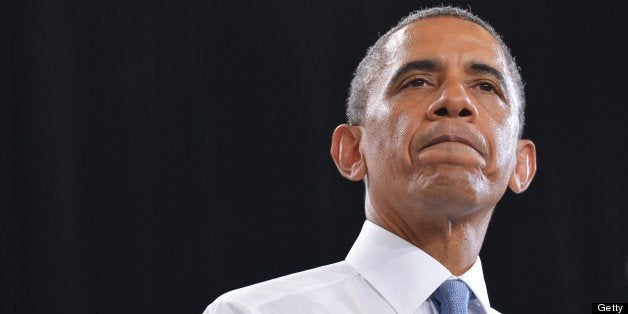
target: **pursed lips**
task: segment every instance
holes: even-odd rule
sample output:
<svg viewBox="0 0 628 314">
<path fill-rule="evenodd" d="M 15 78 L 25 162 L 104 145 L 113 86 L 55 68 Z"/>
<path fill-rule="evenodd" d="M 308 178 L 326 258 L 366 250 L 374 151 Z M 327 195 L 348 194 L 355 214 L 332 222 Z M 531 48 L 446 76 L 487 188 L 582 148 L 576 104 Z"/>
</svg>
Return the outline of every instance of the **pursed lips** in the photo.
<svg viewBox="0 0 628 314">
<path fill-rule="evenodd" d="M 485 155 L 479 147 L 471 141 L 464 137 L 458 135 L 452 134 L 448 134 L 444 135 L 440 135 L 430 140 L 418 150 L 421 151 L 425 149 L 440 143 L 447 142 L 455 142 L 463 144 L 468 146 L 472 148 L 477 151 L 480 155 L 484 156 Z"/>
</svg>

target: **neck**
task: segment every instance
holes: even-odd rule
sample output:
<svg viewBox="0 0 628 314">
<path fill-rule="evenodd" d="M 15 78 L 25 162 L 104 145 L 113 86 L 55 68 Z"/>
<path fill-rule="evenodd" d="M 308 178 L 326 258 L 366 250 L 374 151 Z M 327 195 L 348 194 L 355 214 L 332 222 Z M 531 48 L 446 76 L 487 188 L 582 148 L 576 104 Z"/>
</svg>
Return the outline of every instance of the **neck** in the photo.
<svg viewBox="0 0 628 314">
<path fill-rule="evenodd" d="M 494 207 L 482 210 L 476 210 L 464 217 L 453 219 L 446 214 L 424 215 L 409 218 L 399 215 L 400 211 L 381 211 L 372 206 L 367 196 L 366 205 L 366 216 L 369 221 L 395 234 L 424 251 L 438 261 L 454 275 L 459 276 L 468 270 L 475 262 L 479 254 Z"/>
</svg>

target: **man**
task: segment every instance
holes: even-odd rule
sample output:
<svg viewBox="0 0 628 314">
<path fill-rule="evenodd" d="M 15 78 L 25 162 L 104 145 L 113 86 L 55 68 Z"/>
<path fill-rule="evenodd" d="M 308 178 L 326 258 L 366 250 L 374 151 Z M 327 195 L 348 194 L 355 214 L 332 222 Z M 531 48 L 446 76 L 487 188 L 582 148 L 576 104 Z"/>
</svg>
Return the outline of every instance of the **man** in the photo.
<svg viewBox="0 0 628 314">
<path fill-rule="evenodd" d="M 368 51 L 355 73 L 347 106 L 348 123 L 338 126 L 332 136 L 331 155 L 341 175 L 353 181 L 364 180 L 366 223 L 345 261 L 294 274 L 229 292 L 210 304 L 205 313 L 496 313 L 490 306 L 478 255 L 494 208 L 508 187 L 516 193 L 524 192 L 536 172 L 535 146 L 531 141 L 521 138 L 524 101 L 522 82 L 513 58 L 497 33 L 486 23 L 463 9 L 441 7 L 414 12 L 378 40 Z"/>
</svg>

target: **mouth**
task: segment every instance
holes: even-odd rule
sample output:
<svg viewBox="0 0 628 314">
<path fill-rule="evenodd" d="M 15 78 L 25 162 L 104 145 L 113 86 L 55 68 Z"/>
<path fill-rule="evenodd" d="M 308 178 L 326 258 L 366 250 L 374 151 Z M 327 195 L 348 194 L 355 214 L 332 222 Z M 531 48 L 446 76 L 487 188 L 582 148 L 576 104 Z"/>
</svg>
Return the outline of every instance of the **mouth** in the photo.
<svg viewBox="0 0 628 314">
<path fill-rule="evenodd" d="M 430 140 L 418 150 L 421 151 L 432 146 L 442 143 L 447 142 L 460 143 L 468 146 L 472 148 L 476 151 L 481 155 L 484 156 L 484 155 L 478 146 L 468 139 L 459 135 L 449 134 L 438 136 Z"/>
</svg>

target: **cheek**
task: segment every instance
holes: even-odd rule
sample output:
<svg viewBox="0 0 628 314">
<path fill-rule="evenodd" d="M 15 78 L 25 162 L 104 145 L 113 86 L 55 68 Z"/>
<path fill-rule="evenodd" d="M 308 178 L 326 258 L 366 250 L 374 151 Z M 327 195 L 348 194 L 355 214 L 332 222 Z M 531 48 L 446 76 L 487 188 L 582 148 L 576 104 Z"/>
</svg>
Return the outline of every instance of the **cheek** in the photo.
<svg viewBox="0 0 628 314">
<path fill-rule="evenodd" d="M 404 146 L 407 141 L 408 132 L 412 119 L 408 113 L 403 111 L 404 106 L 384 103 L 377 105 L 372 105 L 367 107 L 367 117 L 365 126 L 369 136 L 369 141 L 379 152 L 379 154 L 387 154 L 392 153 L 396 150 Z"/>
<path fill-rule="evenodd" d="M 514 167 L 516 160 L 517 134 L 518 128 L 518 118 L 513 115 L 509 115 L 511 116 L 502 122 L 504 123 L 496 124 L 494 126 L 495 133 L 494 134 L 494 150 L 495 166 L 496 170 L 509 177 Z"/>
<path fill-rule="evenodd" d="M 367 130 L 366 135 L 363 141 L 367 162 L 367 166 L 372 175 L 384 171 L 398 174 L 403 171 L 409 158 L 409 145 L 412 132 L 408 132 L 411 125 L 412 118 L 405 115 L 382 115 L 369 119 L 369 124 L 364 128 Z"/>
<path fill-rule="evenodd" d="M 408 140 L 406 131 L 408 127 L 407 123 L 409 119 L 404 117 L 396 118 L 388 116 L 384 119 L 380 119 L 367 127 L 368 131 L 368 137 L 366 142 L 369 147 L 370 155 L 375 159 L 380 159 L 389 160 L 400 153 L 404 151 L 405 144 Z"/>
<path fill-rule="evenodd" d="M 407 150 L 407 144 L 411 141 L 410 137 L 413 133 L 409 131 L 411 127 L 411 122 L 412 118 L 406 115 L 403 115 L 392 121 L 394 126 L 391 139 L 391 143 L 394 148 L 400 153 L 405 153 Z"/>
</svg>

